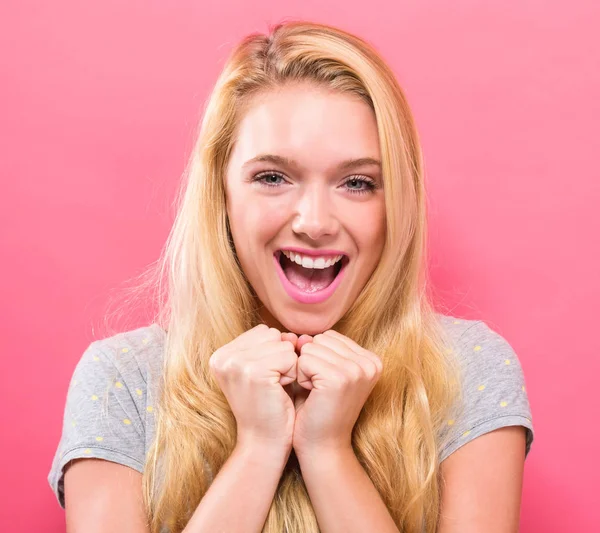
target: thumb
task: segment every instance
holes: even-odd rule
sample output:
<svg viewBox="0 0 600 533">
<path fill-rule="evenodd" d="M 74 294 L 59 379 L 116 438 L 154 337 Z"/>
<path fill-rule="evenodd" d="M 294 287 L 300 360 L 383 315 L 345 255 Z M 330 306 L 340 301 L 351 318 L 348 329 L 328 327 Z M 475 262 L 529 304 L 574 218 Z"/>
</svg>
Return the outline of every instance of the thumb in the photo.
<svg viewBox="0 0 600 533">
<path fill-rule="evenodd" d="M 283 332 L 281 335 L 281 340 L 284 341 L 289 341 L 293 344 L 295 349 L 297 349 L 298 337 L 295 333 L 289 332 Z"/>
<path fill-rule="evenodd" d="M 289 385 L 296 381 L 297 375 L 297 367 L 294 367 L 290 372 L 284 375 L 282 374 L 279 381 L 284 388 L 289 387 Z M 281 334 L 281 341 L 289 341 L 293 344 L 295 352 L 297 349 L 297 345 L 298 337 L 296 334 L 289 332 L 285 332 Z M 290 395 L 290 389 L 288 388 L 286 390 Z"/>
<path fill-rule="evenodd" d="M 296 345 L 296 349 L 297 353 L 300 353 L 300 351 L 303 345 L 313 341 L 313 337 L 307 334 L 302 334 L 298 339 Z"/>
</svg>

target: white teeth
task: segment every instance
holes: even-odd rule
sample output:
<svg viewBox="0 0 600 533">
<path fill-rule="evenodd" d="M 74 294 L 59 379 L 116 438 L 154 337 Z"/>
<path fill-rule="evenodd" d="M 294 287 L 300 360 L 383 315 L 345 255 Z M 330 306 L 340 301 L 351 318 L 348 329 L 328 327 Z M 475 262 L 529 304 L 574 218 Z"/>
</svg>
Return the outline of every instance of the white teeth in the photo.
<svg viewBox="0 0 600 533">
<path fill-rule="evenodd" d="M 315 260 L 313 264 L 313 268 L 318 269 L 324 269 L 325 267 L 326 262 L 324 258 L 321 257 L 316 259 Z"/>
<path fill-rule="evenodd" d="M 344 255 L 339 255 L 332 257 L 327 257 L 323 256 L 319 257 L 306 256 L 290 251 L 282 250 L 282 253 L 292 261 L 304 268 L 317 269 L 322 269 L 327 268 L 338 262 Z"/>
</svg>

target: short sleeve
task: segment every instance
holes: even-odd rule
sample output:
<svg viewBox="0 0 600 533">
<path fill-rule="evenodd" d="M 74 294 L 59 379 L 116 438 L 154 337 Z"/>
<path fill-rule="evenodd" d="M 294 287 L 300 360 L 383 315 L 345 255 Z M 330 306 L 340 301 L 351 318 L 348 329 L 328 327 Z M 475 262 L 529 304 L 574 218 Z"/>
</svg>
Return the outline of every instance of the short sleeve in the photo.
<svg viewBox="0 0 600 533">
<path fill-rule="evenodd" d="M 484 434 L 505 426 L 524 426 L 526 435 L 525 459 L 529 453 L 534 437 L 534 430 L 524 374 L 518 357 L 509 342 L 481 320 L 469 325 L 461 335 L 457 344 L 463 375 L 463 402 L 454 418 L 447 420 L 440 450 L 440 462 L 468 442 Z"/>
<path fill-rule="evenodd" d="M 108 340 L 93 341 L 84 352 L 73 373 L 67 394 L 63 420 L 62 434 L 54 457 L 48 481 L 60 504 L 64 509 L 64 467 L 70 461 L 77 458 L 99 458 L 125 465 L 139 472 L 143 471 L 145 456 L 145 436 L 144 419 L 140 412 L 140 401 L 143 385 L 138 378 L 140 374 L 130 367 L 135 359 L 116 360 L 120 356 Z"/>
</svg>

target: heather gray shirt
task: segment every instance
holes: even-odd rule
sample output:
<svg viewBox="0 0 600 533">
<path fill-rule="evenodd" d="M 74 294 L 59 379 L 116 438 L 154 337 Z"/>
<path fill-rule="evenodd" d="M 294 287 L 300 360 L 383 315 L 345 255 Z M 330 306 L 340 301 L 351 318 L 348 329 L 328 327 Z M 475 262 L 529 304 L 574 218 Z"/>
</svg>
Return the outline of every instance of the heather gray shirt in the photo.
<svg viewBox="0 0 600 533">
<path fill-rule="evenodd" d="M 120 463 L 143 473 L 145 457 L 154 436 L 156 405 L 162 370 L 165 333 L 156 323 L 92 342 L 84 352 L 75 369 L 67 393 L 62 432 L 48 477 L 48 481 L 60 504 L 64 508 L 63 469 L 68 462 L 77 458 L 93 457 Z M 534 436 L 532 418 L 521 364 L 510 344 L 500 335 L 481 321 L 459 319 L 450 316 L 438 315 L 452 342 L 451 350 L 458 356 L 463 374 L 464 408 L 460 415 L 448 421 L 440 441 L 440 462 L 469 441 L 503 426 L 522 426 L 526 428 L 526 457 L 529 452 Z"/>
</svg>

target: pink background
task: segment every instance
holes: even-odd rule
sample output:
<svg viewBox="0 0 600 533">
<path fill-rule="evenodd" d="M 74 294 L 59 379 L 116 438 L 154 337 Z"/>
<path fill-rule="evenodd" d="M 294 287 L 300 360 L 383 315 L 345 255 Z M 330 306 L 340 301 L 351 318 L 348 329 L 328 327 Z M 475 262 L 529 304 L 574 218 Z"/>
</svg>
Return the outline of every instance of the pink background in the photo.
<svg viewBox="0 0 600 533">
<path fill-rule="evenodd" d="M 4 0 L 0 5 L 0 208 L 3 264 L 0 282 L 3 353 L 1 379 L 0 531 L 64 532 L 64 515 L 45 480 L 60 434 L 67 386 L 75 364 L 92 338 L 111 292 L 157 257 L 172 220 L 170 205 L 191 145 L 202 105 L 232 45 L 244 35 L 290 16 L 335 24 L 369 39 L 392 65 L 409 98 L 419 126 L 426 157 L 430 199 L 432 270 L 437 293 L 458 317 L 481 318 L 504 335 L 518 353 L 525 373 L 536 435 L 525 469 L 521 532 L 600 531 L 598 492 L 600 450 L 597 343 L 600 258 L 597 233 L 600 228 L 599 121 L 599 4 L 594 1 L 406 1 L 396 2 L 298 1 L 284 7 L 276 1 L 107 1 L 101 2 Z"/>
</svg>

